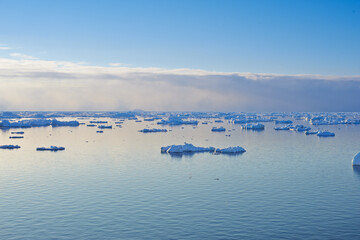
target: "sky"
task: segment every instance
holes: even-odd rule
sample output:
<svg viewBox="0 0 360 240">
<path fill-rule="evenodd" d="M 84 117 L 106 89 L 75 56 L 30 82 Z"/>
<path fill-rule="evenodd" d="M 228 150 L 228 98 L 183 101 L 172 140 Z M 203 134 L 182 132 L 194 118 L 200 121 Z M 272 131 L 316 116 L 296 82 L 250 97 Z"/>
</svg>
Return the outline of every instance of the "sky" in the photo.
<svg viewBox="0 0 360 240">
<path fill-rule="evenodd" d="M 0 0 L 0 110 L 128 110 L 135 109 L 177 111 L 360 111 L 360 0 L 273 1 L 263 0 L 212 1 L 164 0 L 99 1 L 89 0 L 55 1 Z"/>
</svg>

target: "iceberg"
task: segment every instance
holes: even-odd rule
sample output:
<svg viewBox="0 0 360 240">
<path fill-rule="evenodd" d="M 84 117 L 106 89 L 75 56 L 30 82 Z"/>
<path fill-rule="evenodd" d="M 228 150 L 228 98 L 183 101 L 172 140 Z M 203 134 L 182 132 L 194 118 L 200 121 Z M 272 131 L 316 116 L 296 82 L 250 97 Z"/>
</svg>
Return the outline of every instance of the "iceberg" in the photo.
<svg viewBox="0 0 360 240">
<path fill-rule="evenodd" d="M 154 128 L 152 129 L 143 129 L 138 131 L 141 132 L 146 133 L 159 132 L 167 132 L 167 129 L 158 129 Z"/>
<path fill-rule="evenodd" d="M 51 122 L 52 127 L 68 126 L 72 127 L 76 127 L 80 125 L 81 124 L 77 121 L 59 121 L 55 119 Z"/>
<path fill-rule="evenodd" d="M 231 147 L 220 149 L 219 148 L 215 150 L 215 153 L 232 154 L 236 154 L 245 152 L 247 151 L 243 148 L 239 146 L 235 147 Z"/>
<path fill-rule="evenodd" d="M 11 122 L 7 120 L 5 120 L 1 121 L 0 126 L 0 128 L 24 128 L 39 127 L 50 126 L 51 124 L 51 120 L 41 119 L 33 119 L 31 120 L 23 120 L 15 122 Z"/>
<path fill-rule="evenodd" d="M 91 121 L 88 123 L 95 124 L 106 124 L 109 122 L 107 121 Z"/>
<path fill-rule="evenodd" d="M 46 148 L 48 147 L 39 147 L 35 149 L 38 151 L 62 151 L 66 149 L 63 147 L 49 146 L 51 147 Z"/>
<path fill-rule="evenodd" d="M 89 124 L 85 126 L 89 127 L 95 127 L 97 125 L 93 124 Z"/>
<path fill-rule="evenodd" d="M 294 131 L 301 132 L 305 132 L 311 130 L 311 128 L 303 125 L 297 125 L 295 126 L 291 126 L 290 129 Z"/>
<path fill-rule="evenodd" d="M 213 147 L 197 147 L 192 144 L 189 144 L 185 142 L 184 145 L 172 145 L 164 147 L 161 147 L 161 153 L 187 153 L 204 152 L 211 152 L 215 151 L 215 148 Z"/>
<path fill-rule="evenodd" d="M 305 135 L 314 135 L 320 133 L 317 131 L 307 131 L 306 130 Z"/>
<path fill-rule="evenodd" d="M 322 137 L 334 137 L 335 135 L 336 134 L 328 131 L 322 131 L 318 133 L 317 136 Z"/>
<path fill-rule="evenodd" d="M 294 121 L 288 120 L 275 120 L 275 124 L 292 124 L 293 122 Z"/>
<path fill-rule="evenodd" d="M 96 131 L 96 133 L 103 133 L 105 131 L 99 130 L 101 131 Z"/>
<path fill-rule="evenodd" d="M 213 132 L 223 132 L 227 130 L 223 127 L 220 127 L 216 128 L 218 127 L 214 127 L 210 130 Z"/>
<path fill-rule="evenodd" d="M 352 161 L 352 165 L 355 166 L 360 166 L 360 152 L 358 153 L 354 156 L 354 157 Z"/>
<path fill-rule="evenodd" d="M 290 130 L 289 126 L 283 126 L 281 127 L 276 127 L 273 129 L 277 131 L 284 130 Z"/>
<path fill-rule="evenodd" d="M 110 125 L 111 126 L 101 125 L 97 127 L 100 129 L 112 129 L 112 126 Z"/>
<path fill-rule="evenodd" d="M 18 132 L 11 132 L 11 134 L 24 134 L 24 132 L 22 131 Z"/>
<path fill-rule="evenodd" d="M 20 147 L 21 146 L 15 145 L 0 145 L 0 149 L 19 149 Z"/>
<path fill-rule="evenodd" d="M 162 120 L 158 122 L 157 123 L 157 124 L 162 125 L 168 125 L 172 126 L 183 125 L 198 125 L 198 121 L 196 120 L 184 120 L 180 118 L 177 118 L 173 117 L 175 118 L 170 118 L 167 120 Z"/>
<path fill-rule="evenodd" d="M 23 136 L 11 136 L 8 138 L 13 139 L 20 139 L 25 137 Z"/>
<path fill-rule="evenodd" d="M 244 129 L 249 130 L 264 130 L 265 126 L 264 125 L 259 123 L 260 124 L 252 124 L 248 123 L 244 125 L 242 125 L 243 130 Z"/>
</svg>

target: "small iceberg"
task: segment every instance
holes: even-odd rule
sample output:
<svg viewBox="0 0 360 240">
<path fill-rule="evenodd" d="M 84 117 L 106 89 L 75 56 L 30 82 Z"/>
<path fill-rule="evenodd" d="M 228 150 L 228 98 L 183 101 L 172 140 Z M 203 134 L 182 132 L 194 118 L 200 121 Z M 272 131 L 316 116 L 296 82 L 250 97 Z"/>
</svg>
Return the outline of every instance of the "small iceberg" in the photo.
<svg viewBox="0 0 360 240">
<path fill-rule="evenodd" d="M 22 148 L 20 146 L 16 145 L 0 145 L 0 149 L 17 149 Z"/>
<path fill-rule="evenodd" d="M 352 165 L 355 166 L 360 166 L 360 152 L 356 154 L 352 161 Z"/>
<path fill-rule="evenodd" d="M 320 133 L 317 131 L 307 131 L 306 130 L 305 135 L 314 135 Z"/>
<path fill-rule="evenodd" d="M 112 129 L 112 126 L 110 125 L 111 126 L 101 125 L 97 127 L 100 129 Z"/>
<path fill-rule="evenodd" d="M 48 147 L 39 147 L 35 149 L 38 151 L 62 151 L 66 149 L 64 147 L 50 146 L 51 147 L 46 148 Z"/>
<path fill-rule="evenodd" d="M 204 152 L 212 152 L 216 149 L 213 147 L 197 147 L 192 144 L 189 144 L 185 142 L 184 145 L 172 145 L 164 147 L 161 147 L 161 153 L 187 153 Z"/>
<path fill-rule="evenodd" d="M 77 121 L 59 121 L 55 119 L 51 121 L 53 122 L 51 123 L 52 127 L 60 127 L 65 126 L 76 127 L 80 125 L 81 124 Z"/>
<path fill-rule="evenodd" d="M 220 127 L 216 128 L 218 127 L 214 127 L 210 130 L 213 132 L 223 132 L 227 130 L 223 127 Z"/>
<path fill-rule="evenodd" d="M 230 154 L 237 154 L 246 152 L 247 151 L 243 148 L 239 146 L 235 147 L 230 147 L 221 149 L 217 149 L 216 148 L 215 153 Z"/>
<path fill-rule="evenodd" d="M 302 125 L 298 125 L 290 127 L 291 130 L 299 132 L 304 132 L 312 130 L 310 129 L 312 128 Z"/>
<path fill-rule="evenodd" d="M 24 138 L 24 136 L 10 136 L 9 139 L 19 139 Z"/>
<path fill-rule="evenodd" d="M 18 132 L 11 132 L 11 134 L 24 134 L 24 132 L 22 131 Z"/>
<path fill-rule="evenodd" d="M 242 127 L 243 129 L 248 130 L 264 130 L 265 126 L 264 125 L 259 123 L 257 124 L 252 124 L 248 123 L 244 125 L 242 125 Z"/>
<path fill-rule="evenodd" d="M 91 121 L 88 123 L 95 124 L 106 124 L 109 122 L 107 121 Z"/>
<path fill-rule="evenodd" d="M 289 126 L 283 126 L 281 127 L 276 127 L 273 129 L 277 131 L 286 130 L 290 130 Z"/>
<path fill-rule="evenodd" d="M 275 124 L 292 124 L 293 122 L 294 121 L 288 120 L 275 120 Z"/>
<path fill-rule="evenodd" d="M 94 124 L 89 124 L 85 126 L 89 127 L 96 127 L 96 125 Z"/>
<path fill-rule="evenodd" d="M 328 131 L 322 131 L 318 133 L 317 136 L 322 137 L 334 137 L 335 135 L 336 134 Z"/>
<path fill-rule="evenodd" d="M 103 133 L 105 131 L 99 130 L 101 131 L 96 131 L 96 133 Z"/>
<path fill-rule="evenodd" d="M 152 129 L 143 129 L 138 131 L 141 132 L 146 133 L 161 132 L 167 132 L 167 129 L 158 129 L 154 128 Z"/>
</svg>

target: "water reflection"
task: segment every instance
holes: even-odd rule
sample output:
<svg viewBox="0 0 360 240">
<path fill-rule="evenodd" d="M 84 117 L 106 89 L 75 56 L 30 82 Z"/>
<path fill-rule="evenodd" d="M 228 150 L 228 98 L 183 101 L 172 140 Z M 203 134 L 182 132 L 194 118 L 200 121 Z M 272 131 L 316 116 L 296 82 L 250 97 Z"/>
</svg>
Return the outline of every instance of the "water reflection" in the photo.
<svg viewBox="0 0 360 240">
<path fill-rule="evenodd" d="M 356 176 L 360 179 L 360 166 L 353 166 L 353 171 Z"/>
</svg>

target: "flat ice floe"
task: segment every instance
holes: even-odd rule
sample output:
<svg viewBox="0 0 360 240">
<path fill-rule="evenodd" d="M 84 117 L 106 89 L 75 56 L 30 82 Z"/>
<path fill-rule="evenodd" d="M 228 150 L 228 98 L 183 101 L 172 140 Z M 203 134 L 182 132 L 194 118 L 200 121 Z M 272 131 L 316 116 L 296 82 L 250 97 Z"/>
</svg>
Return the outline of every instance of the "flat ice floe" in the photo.
<svg viewBox="0 0 360 240">
<path fill-rule="evenodd" d="M 146 129 L 148 128 L 140 130 L 138 131 L 141 132 L 146 133 L 161 132 L 167 132 L 167 129 L 155 129 L 157 128 L 150 129 Z"/>
<path fill-rule="evenodd" d="M 356 166 L 360 166 L 360 152 L 356 154 L 353 159 L 352 164 L 352 165 Z"/>
<path fill-rule="evenodd" d="M 66 149 L 63 147 L 51 146 L 49 147 L 39 147 L 35 149 L 38 151 L 62 151 Z"/>
<path fill-rule="evenodd" d="M 216 149 L 215 152 L 218 153 L 223 153 L 227 154 L 225 153 L 233 154 L 246 152 L 247 151 L 243 148 L 239 146 L 235 147 L 231 147 L 220 149 Z"/>
<path fill-rule="evenodd" d="M 197 147 L 192 144 L 186 143 L 185 141 L 184 145 L 172 145 L 164 147 L 161 147 L 161 153 L 179 154 L 186 153 L 209 152 L 212 153 L 233 154 L 234 154 L 246 152 L 246 150 L 240 146 L 224 148 L 204 147 Z"/>
<path fill-rule="evenodd" d="M 317 136 L 322 137 L 334 137 L 335 135 L 336 134 L 328 131 L 322 131 L 318 133 Z"/>
<path fill-rule="evenodd" d="M 17 149 L 22 148 L 20 146 L 16 145 L 0 145 L 0 149 Z"/>
<path fill-rule="evenodd" d="M 192 144 L 189 144 L 185 142 L 184 145 L 172 145 L 164 147 L 161 147 L 161 152 L 164 153 L 187 153 L 204 152 L 212 152 L 216 149 L 213 147 L 197 147 Z"/>
<path fill-rule="evenodd" d="M 214 127 L 210 130 L 213 132 L 224 132 L 227 130 L 223 127 Z"/>
<path fill-rule="evenodd" d="M 260 123 L 256 124 L 252 124 L 248 123 L 244 125 L 242 125 L 243 130 L 244 129 L 247 130 L 264 130 L 265 128 L 265 126 L 264 125 Z"/>
</svg>

